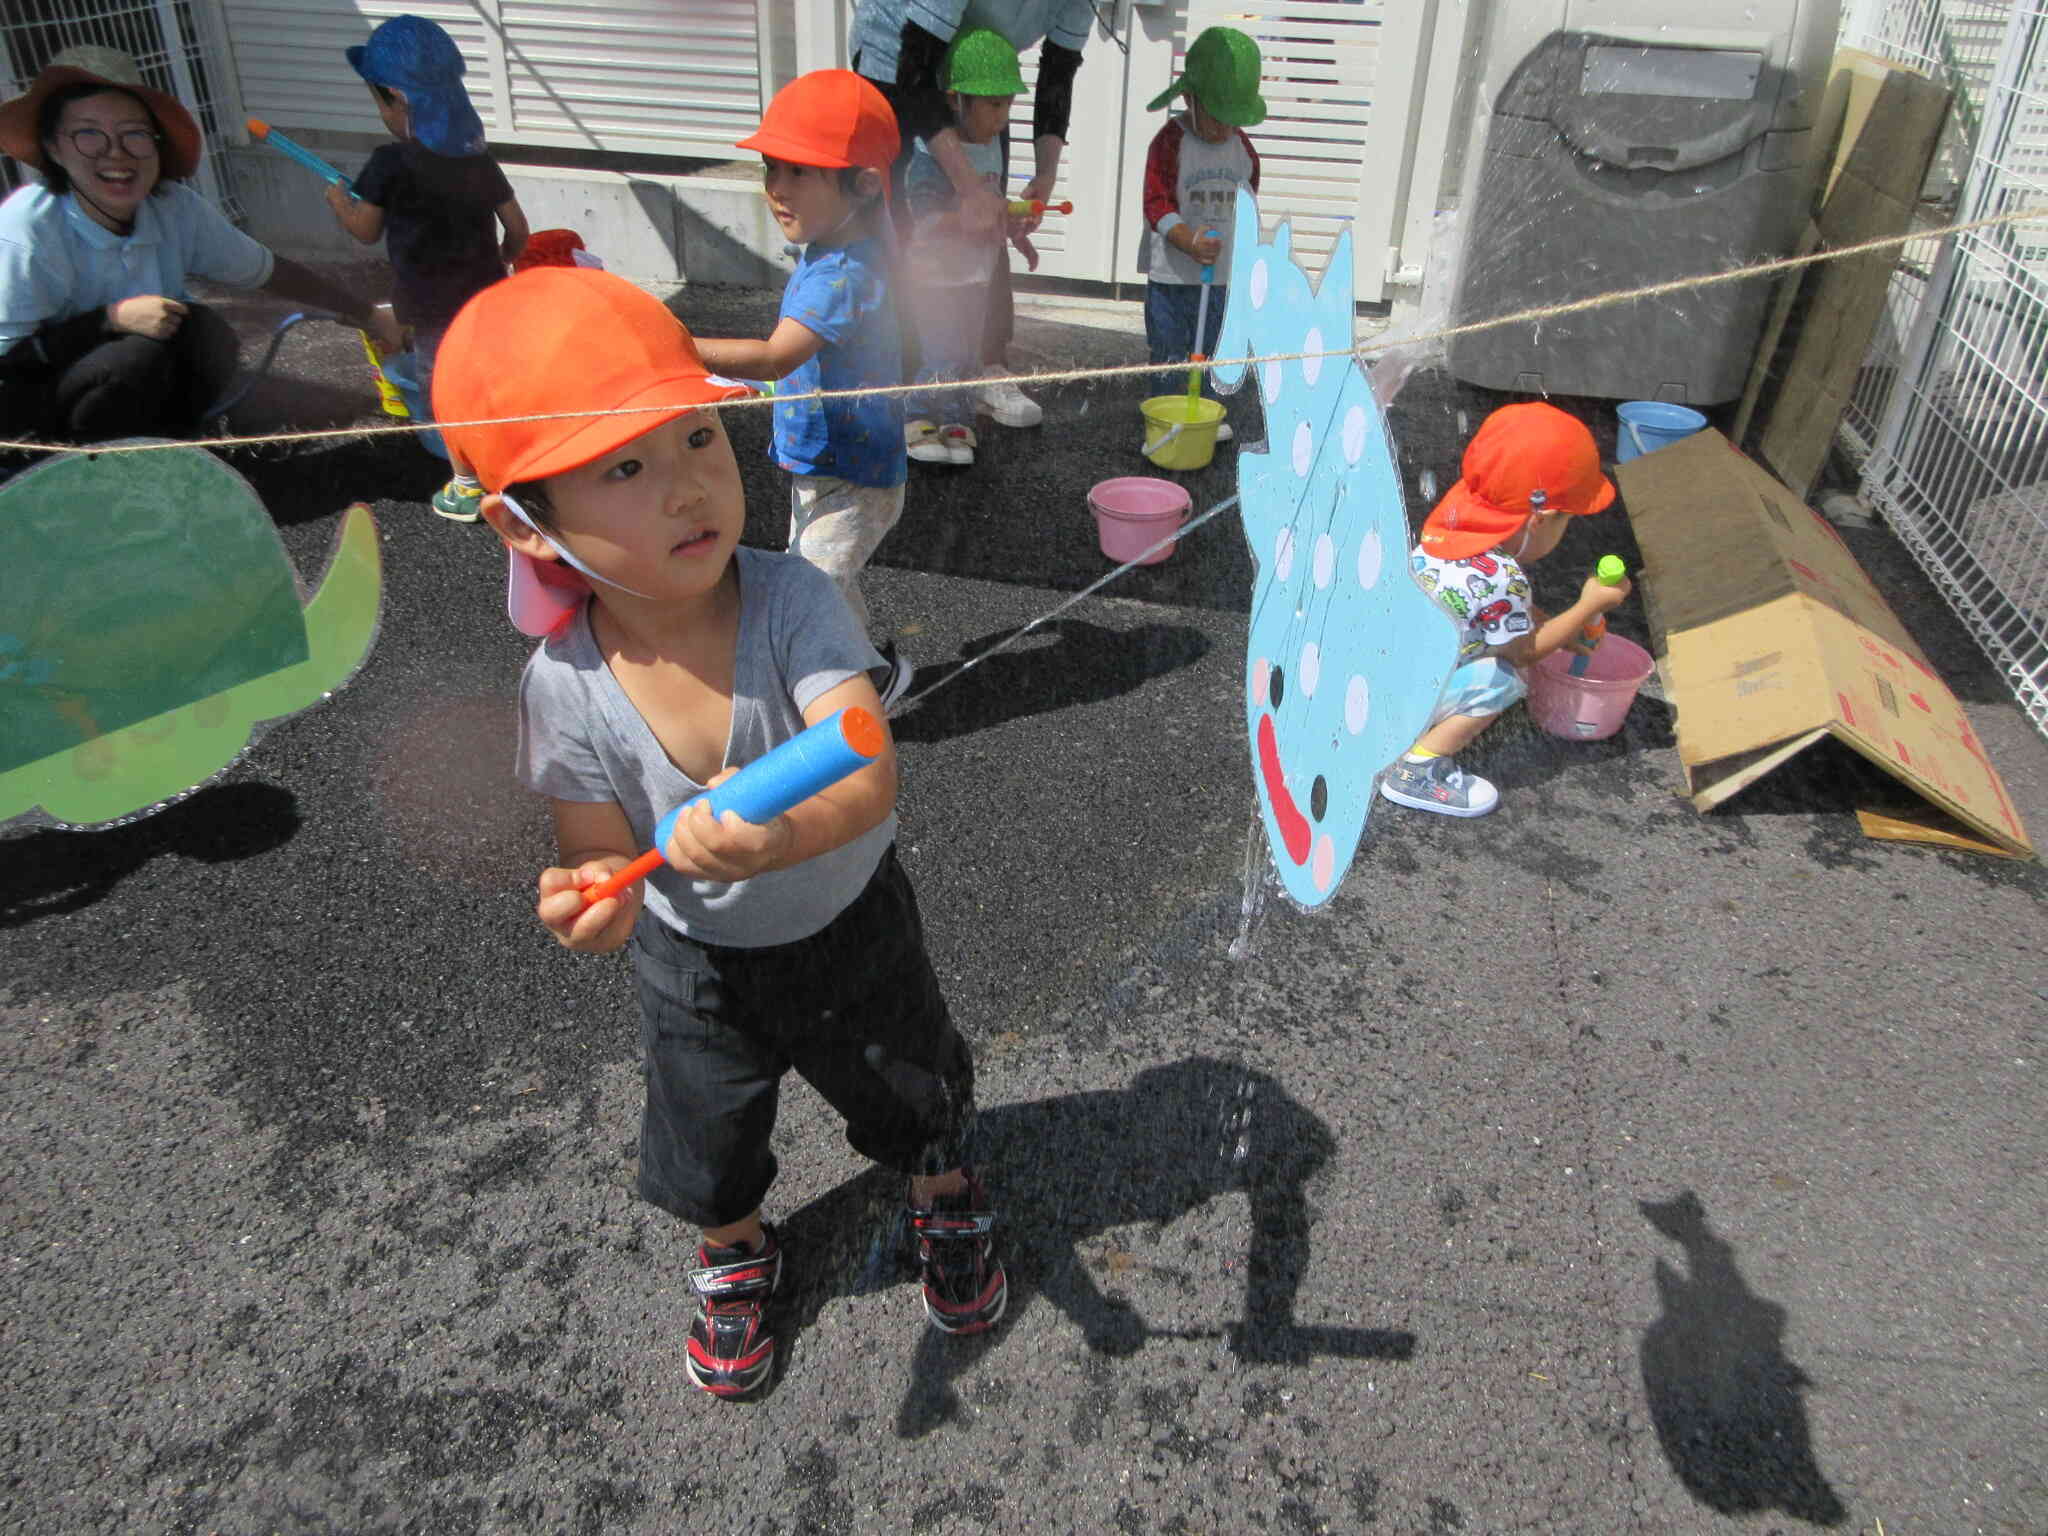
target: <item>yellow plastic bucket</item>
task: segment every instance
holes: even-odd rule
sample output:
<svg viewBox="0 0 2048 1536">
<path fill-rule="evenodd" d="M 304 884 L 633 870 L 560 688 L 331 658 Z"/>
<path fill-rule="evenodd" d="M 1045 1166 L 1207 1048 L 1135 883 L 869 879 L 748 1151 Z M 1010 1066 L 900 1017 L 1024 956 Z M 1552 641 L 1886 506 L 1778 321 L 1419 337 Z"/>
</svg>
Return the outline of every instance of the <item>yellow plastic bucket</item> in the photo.
<svg viewBox="0 0 2048 1536">
<path fill-rule="evenodd" d="M 1213 456 L 1217 433 L 1225 414 L 1222 403 L 1205 398 L 1189 399 L 1184 393 L 1145 399 L 1140 406 L 1145 425 L 1144 454 L 1157 467 L 1173 470 L 1192 470 L 1208 466 Z"/>
</svg>

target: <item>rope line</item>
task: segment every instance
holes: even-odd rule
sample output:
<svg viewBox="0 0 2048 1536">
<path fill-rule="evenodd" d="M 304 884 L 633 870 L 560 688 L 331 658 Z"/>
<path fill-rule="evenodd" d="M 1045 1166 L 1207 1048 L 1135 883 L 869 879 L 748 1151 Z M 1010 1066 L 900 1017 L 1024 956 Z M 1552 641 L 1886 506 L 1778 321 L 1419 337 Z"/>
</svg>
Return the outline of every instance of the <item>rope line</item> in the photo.
<svg viewBox="0 0 2048 1536">
<path fill-rule="evenodd" d="M 1512 325 L 1533 324 L 1651 298 L 1749 280 L 1896 248 L 1917 240 L 1945 239 L 1997 226 L 2048 220 L 2048 207 L 2013 210 L 1932 230 L 1882 237 L 1808 255 L 1776 258 L 1716 273 L 1695 275 L 1531 309 L 1400 338 L 1326 350 L 1269 353 L 1191 363 L 1147 363 L 998 375 L 967 380 L 875 386 L 790 395 L 756 396 L 721 403 L 720 410 L 829 399 L 847 399 L 976 388 L 999 382 L 1040 385 L 1176 372 L 1193 366 L 1207 369 L 1352 356 L 1362 359 L 1400 347 L 1447 340 Z M 593 410 L 558 411 L 460 421 L 422 422 L 140 443 L 84 445 L 0 439 L 0 451 L 97 455 L 145 453 L 175 448 L 228 448 L 416 434 L 423 431 L 672 412 L 683 402 Z"/>
</svg>

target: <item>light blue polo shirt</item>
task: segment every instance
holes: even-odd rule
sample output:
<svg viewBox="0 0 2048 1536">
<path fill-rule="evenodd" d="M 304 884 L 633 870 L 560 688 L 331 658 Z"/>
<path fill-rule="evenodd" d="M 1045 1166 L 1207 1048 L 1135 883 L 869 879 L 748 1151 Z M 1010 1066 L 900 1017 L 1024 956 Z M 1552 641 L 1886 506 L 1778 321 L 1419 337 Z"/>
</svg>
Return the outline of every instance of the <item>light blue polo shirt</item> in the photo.
<svg viewBox="0 0 2048 1536">
<path fill-rule="evenodd" d="M 40 183 L 22 187 L 0 204 L 0 351 L 35 332 L 45 323 L 67 319 L 124 298 L 151 294 L 184 301 L 188 275 L 239 288 L 261 287 L 271 276 L 274 258 L 268 249 L 232 225 L 214 206 L 182 183 L 170 182 L 138 208 L 133 233 L 122 238 L 91 219 L 72 195 L 55 196 Z"/>
<path fill-rule="evenodd" d="M 1089 0 L 858 0 L 850 28 L 849 57 L 858 56 L 861 74 L 872 80 L 896 83 L 901 31 L 908 21 L 942 41 L 950 41 L 960 30 L 985 25 L 1003 34 L 1022 53 L 1046 39 L 1077 53 L 1084 50 L 1095 16 Z"/>
</svg>

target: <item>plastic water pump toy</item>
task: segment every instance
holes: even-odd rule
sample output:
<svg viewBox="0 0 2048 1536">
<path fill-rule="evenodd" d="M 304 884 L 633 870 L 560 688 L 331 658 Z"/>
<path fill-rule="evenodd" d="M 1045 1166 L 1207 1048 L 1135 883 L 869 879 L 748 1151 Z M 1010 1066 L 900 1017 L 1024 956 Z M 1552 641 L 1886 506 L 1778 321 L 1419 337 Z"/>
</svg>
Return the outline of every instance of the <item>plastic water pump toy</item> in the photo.
<svg viewBox="0 0 2048 1536">
<path fill-rule="evenodd" d="M 1575 655 L 1568 668 L 1571 676 L 1584 676 L 1591 661 L 1590 650 L 1597 647 L 1605 637 L 1607 626 L 1606 615 L 1595 616 L 1581 631 L 1581 641 L 1588 649 L 1588 653 Z M 1625 563 L 1618 557 L 1610 554 L 1602 557 L 1596 567 L 1595 575 L 1602 584 L 1610 587 L 1618 585 L 1626 575 Z"/>
<path fill-rule="evenodd" d="M 1069 200 L 1054 202 L 1032 199 L 1010 199 L 1007 204 L 1008 212 L 1018 216 L 1041 215 L 1052 213 L 1072 215 L 1074 204 Z"/>
<path fill-rule="evenodd" d="M 285 155 L 328 182 L 350 187 L 349 179 L 333 165 L 279 131 L 273 129 L 263 120 L 252 117 L 246 120 L 247 129 L 253 139 Z"/>
<path fill-rule="evenodd" d="M 850 706 L 813 725 L 741 769 L 732 778 L 670 810 L 655 826 L 654 847 L 603 881 L 584 890 L 585 909 L 622 892 L 666 863 L 665 850 L 680 816 L 692 806 L 706 802 L 715 818 L 733 810 L 747 822 L 763 825 L 879 758 L 888 741 L 878 718 L 863 707 Z"/>
</svg>

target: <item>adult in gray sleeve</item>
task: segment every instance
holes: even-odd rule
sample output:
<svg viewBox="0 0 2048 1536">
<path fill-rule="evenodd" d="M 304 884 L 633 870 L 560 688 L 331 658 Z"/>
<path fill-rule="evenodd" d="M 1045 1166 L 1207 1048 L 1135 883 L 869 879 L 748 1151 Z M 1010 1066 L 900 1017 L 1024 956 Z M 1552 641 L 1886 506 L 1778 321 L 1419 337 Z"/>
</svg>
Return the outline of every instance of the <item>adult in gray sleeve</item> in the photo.
<svg viewBox="0 0 2048 1536">
<path fill-rule="evenodd" d="M 1006 218 L 1004 196 L 986 187 L 962 151 L 940 83 L 947 45 L 962 28 L 985 25 L 1003 34 L 1021 54 L 1038 47 L 1038 71 L 1033 103 L 1033 176 L 1016 195 L 1025 200 L 1050 201 L 1069 126 L 1074 80 L 1095 14 L 1090 0 L 857 0 L 851 36 L 852 67 L 880 88 L 897 115 L 903 146 L 894 170 L 898 194 L 914 143 L 921 138 L 960 194 L 960 209 L 969 232 L 991 229 Z M 983 364 L 992 371 L 1002 369 L 1015 324 L 1007 246 L 994 274 L 983 348 Z M 1041 408 L 1006 379 L 982 390 L 982 402 L 997 422 L 1009 426 L 1033 426 L 1043 419 Z M 1002 138 L 1005 188 L 1009 178 L 1008 135 Z M 1026 234 L 1037 227 L 1037 216 L 1016 225 Z"/>
<path fill-rule="evenodd" d="M 24 94 L 0 105 L 0 149 L 41 177 L 0 203 L 0 433 L 83 442 L 138 435 L 189 436 L 224 392 L 237 367 L 237 340 L 224 319 L 188 297 L 188 277 L 263 291 L 330 312 L 369 330 L 386 328 L 371 302 L 272 252 L 245 234 L 183 182 L 201 163 L 201 130 L 175 96 L 147 86 L 134 60 L 114 49 L 87 45 L 64 50 L 42 69 Z"/>
</svg>

